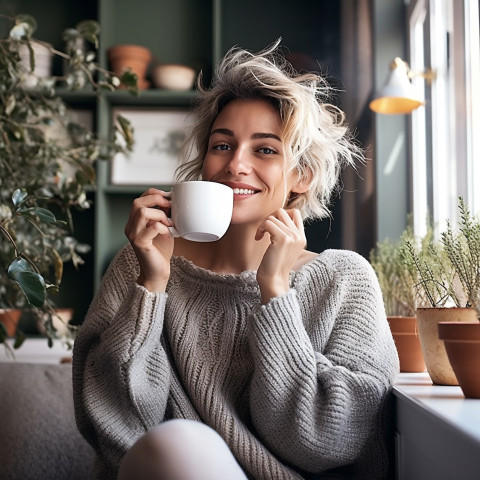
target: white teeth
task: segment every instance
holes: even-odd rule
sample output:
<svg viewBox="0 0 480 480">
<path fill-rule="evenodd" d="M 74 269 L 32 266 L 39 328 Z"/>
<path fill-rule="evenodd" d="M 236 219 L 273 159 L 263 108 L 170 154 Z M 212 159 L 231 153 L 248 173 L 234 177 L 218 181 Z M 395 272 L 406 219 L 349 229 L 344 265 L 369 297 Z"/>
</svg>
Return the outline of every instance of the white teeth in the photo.
<svg viewBox="0 0 480 480">
<path fill-rule="evenodd" d="M 255 193 L 254 190 L 239 188 L 233 188 L 234 195 L 235 194 L 253 194 Z"/>
</svg>

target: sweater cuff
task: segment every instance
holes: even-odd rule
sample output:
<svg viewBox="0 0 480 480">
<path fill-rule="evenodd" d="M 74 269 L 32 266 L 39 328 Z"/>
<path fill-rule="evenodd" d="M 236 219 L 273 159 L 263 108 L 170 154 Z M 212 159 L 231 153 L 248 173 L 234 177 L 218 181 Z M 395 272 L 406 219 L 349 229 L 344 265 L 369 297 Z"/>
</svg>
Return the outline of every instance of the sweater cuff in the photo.
<svg viewBox="0 0 480 480">
<path fill-rule="evenodd" d="M 112 346 L 113 350 L 120 350 L 126 353 L 124 341 L 127 340 L 130 344 L 128 348 L 128 357 L 133 356 L 149 338 L 160 338 L 163 328 L 164 313 L 167 297 L 167 293 L 154 293 L 150 292 L 144 287 L 134 283 L 131 288 L 130 292 L 126 295 L 122 306 L 118 311 L 110 326 L 110 329 L 115 329 L 115 334 L 110 336 L 107 330 L 104 335 L 120 343 L 116 346 Z"/>
<path fill-rule="evenodd" d="M 155 337 L 159 338 L 163 330 L 164 316 L 166 301 L 168 296 L 166 293 L 150 292 L 146 288 L 135 283 L 135 298 L 138 294 L 139 299 L 138 308 L 138 313 L 135 332 L 132 344 L 132 349 L 136 349 L 140 347 L 148 336 L 152 334 Z"/>
<path fill-rule="evenodd" d="M 275 344 L 280 340 L 285 338 L 294 339 L 300 337 L 306 339 L 307 337 L 305 329 L 302 322 L 302 317 L 295 289 L 291 289 L 281 295 L 273 298 L 266 304 L 258 307 L 253 314 L 253 334 L 256 342 L 260 344 L 264 343 Z"/>
</svg>

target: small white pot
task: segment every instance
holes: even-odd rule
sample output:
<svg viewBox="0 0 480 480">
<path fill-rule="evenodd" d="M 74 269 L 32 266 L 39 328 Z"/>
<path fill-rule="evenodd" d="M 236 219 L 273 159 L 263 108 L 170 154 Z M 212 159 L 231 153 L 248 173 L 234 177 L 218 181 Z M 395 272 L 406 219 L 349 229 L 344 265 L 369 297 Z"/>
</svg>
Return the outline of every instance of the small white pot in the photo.
<svg viewBox="0 0 480 480">
<path fill-rule="evenodd" d="M 194 84 L 196 76 L 196 71 L 192 68 L 185 65 L 173 64 L 161 64 L 152 68 L 152 77 L 155 87 L 162 89 L 177 90 L 188 90 L 192 88 Z"/>
</svg>

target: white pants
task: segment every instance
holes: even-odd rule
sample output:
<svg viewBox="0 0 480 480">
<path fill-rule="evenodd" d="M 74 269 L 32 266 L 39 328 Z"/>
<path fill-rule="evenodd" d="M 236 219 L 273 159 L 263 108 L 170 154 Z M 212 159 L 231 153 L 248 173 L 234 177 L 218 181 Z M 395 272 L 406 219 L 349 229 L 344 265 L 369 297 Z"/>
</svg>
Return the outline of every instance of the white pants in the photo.
<svg viewBox="0 0 480 480">
<path fill-rule="evenodd" d="M 246 480 L 247 478 L 224 441 L 213 429 L 199 422 L 178 419 L 165 422 L 145 434 L 131 447 L 122 460 L 117 480 Z"/>
</svg>

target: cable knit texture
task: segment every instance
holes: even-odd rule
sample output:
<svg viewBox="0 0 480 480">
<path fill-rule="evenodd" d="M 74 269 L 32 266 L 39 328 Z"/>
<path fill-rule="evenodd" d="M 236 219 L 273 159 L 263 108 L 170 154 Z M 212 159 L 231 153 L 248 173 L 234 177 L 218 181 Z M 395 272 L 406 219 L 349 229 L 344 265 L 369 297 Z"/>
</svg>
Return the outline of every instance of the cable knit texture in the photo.
<svg viewBox="0 0 480 480">
<path fill-rule="evenodd" d="M 261 480 L 328 479 L 383 479 L 388 473 L 390 452 L 387 447 L 388 405 L 389 392 L 398 367 L 398 358 L 385 315 L 381 294 L 375 274 L 367 261 L 356 253 L 329 249 L 291 275 L 289 291 L 262 306 L 255 272 L 220 275 L 198 267 L 181 257 L 173 257 L 167 293 L 151 293 L 136 283 L 139 268 L 132 248 L 128 245 L 114 258 L 75 342 L 73 372 L 74 395 L 77 424 L 81 432 L 97 452 L 97 479 L 115 479 L 121 458 L 140 436 L 166 419 L 183 418 L 201 421 L 215 429 L 225 440 L 249 478 Z"/>
</svg>

